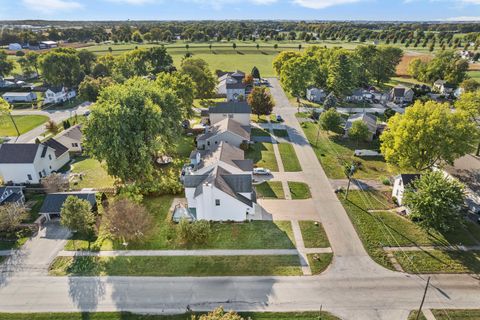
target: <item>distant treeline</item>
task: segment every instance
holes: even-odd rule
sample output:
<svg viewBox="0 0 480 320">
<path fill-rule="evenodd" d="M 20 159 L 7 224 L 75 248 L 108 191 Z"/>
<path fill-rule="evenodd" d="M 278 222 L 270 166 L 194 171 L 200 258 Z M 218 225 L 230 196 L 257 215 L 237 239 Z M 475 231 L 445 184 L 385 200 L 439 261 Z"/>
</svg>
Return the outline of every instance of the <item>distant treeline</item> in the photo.
<svg viewBox="0 0 480 320">
<path fill-rule="evenodd" d="M 320 40 L 357 41 L 361 42 L 372 41 L 380 41 L 388 43 L 401 43 L 407 46 L 426 46 L 430 44 L 452 47 L 463 47 L 467 44 L 473 43 L 478 45 L 480 41 L 480 23 L 427 23 L 405 22 L 390 23 L 384 22 L 330 22 L 280 21 L 129 21 L 88 21 L 82 22 L 25 20 L 27 21 L 6 21 L 0 23 L 6 26 L 0 34 L 0 45 L 6 45 L 12 43 L 27 43 L 34 44 L 44 40 L 79 42 L 93 41 L 98 43 L 106 41 L 112 41 L 116 43 L 127 42 L 169 42 L 180 40 L 195 42 L 215 41 L 252 40 L 274 41 L 295 40 L 301 40 L 306 42 Z M 21 28 L 22 25 L 29 25 L 34 28 Z"/>
</svg>

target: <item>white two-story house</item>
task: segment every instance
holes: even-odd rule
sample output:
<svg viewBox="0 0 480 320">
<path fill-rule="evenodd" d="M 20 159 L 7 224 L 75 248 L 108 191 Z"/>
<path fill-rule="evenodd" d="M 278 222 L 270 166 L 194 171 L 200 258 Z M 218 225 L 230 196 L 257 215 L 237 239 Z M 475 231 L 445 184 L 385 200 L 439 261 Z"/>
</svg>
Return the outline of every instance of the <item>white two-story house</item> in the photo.
<svg viewBox="0 0 480 320">
<path fill-rule="evenodd" d="M 41 179 L 60 169 L 70 161 L 68 149 L 54 139 L 51 139 L 46 142 L 39 144 L 32 143 L 14 144 L 4 144 L 0 145 L 0 174 L 4 182 L 11 182 L 17 184 L 36 184 L 40 183 Z"/>
<path fill-rule="evenodd" d="M 208 150 L 216 148 L 222 141 L 226 142 L 233 146 L 238 147 L 244 142 L 248 142 L 250 139 L 251 126 L 242 126 L 241 124 L 230 118 L 226 118 L 207 128 L 205 133 L 197 137 L 197 148 L 200 149 Z"/>
<path fill-rule="evenodd" d="M 209 116 L 210 124 L 213 125 L 227 118 L 231 119 L 243 126 L 250 126 L 251 108 L 247 102 L 219 102 L 214 107 L 210 107 L 208 111 Z"/>
<path fill-rule="evenodd" d="M 65 87 L 51 87 L 45 92 L 43 105 L 44 104 L 55 104 L 62 103 L 74 98 L 76 95 L 76 91 L 74 90 L 70 90 Z"/>
</svg>

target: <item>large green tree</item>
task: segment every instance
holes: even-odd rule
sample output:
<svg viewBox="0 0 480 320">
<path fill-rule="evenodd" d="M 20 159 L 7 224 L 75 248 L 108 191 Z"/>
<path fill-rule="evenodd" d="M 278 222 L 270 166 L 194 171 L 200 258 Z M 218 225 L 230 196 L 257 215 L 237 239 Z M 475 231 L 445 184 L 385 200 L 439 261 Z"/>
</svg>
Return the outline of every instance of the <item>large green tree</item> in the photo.
<svg viewBox="0 0 480 320">
<path fill-rule="evenodd" d="M 353 70 L 354 67 L 352 61 L 352 57 L 346 52 L 342 50 L 335 51 L 335 53 L 330 62 L 328 76 L 327 81 L 327 85 L 330 91 L 334 92 L 338 96 L 342 96 L 348 94 L 354 87 L 356 83 L 355 77 L 355 73 Z"/>
<path fill-rule="evenodd" d="M 283 51 L 275 57 L 273 61 L 273 68 L 276 74 L 280 76 L 283 66 L 289 59 L 300 57 L 301 55 L 300 53 L 292 51 Z"/>
<path fill-rule="evenodd" d="M 411 186 L 407 188 L 404 197 L 404 202 L 411 212 L 410 217 L 416 221 L 423 228 L 429 230 L 436 230 L 442 232 L 446 232 L 451 230 L 458 225 L 462 218 L 460 210 L 464 202 L 464 186 L 456 180 L 448 178 L 441 171 L 428 171 L 419 178 L 413 181 Z"/>
<path fill-rule="evenodd" d="M 195 86 L 192 79 L 188 75 L 177 72 L 171 73 L 162 73 L 158 75 L 156 81 L 158 85 L 162 88 L 167 89 L 171 89 L 177 96 L 177 97 L 181 102 L 181 110 L 186 113 L 182 116 L 186 119 L 193 114 L 193 109 L 192 109 L 195 96 L 196 95 Z"/>
<path fill-rule="evenodd" d="M 79 86 L 79 94 L 83 99 L 87 101 L 94 102 L 97 100 L 98 96 L 103 89 L 115 83 L 112 78 L 108 77 L 103 77 L 95 78 L 88 76 L 86 76 Z"/>
<path fill-rule="evenodd" d="M 441 51 L 430 61 L 424 61 L 417 59 L 412 60 L 409 66 L 409 72 L 411 76 L 420 81 L 432 83 L 439 79 L 444 80 L 454 85 L 460 84 L 466 77 L 469 66 L 468 61 L 461 58 L 455 51 Z"/>
<path fill-rule="evenodd" d="M 411 107 L 407 108 L 405 114 L 397 114 L 389 119 L 387 129 L 381 136 L 381 151 L 387 161 L 407 168 L 412 167 L 418 170 L 425 170 L 444 163 L 453 164 L 454 160 L 471 151 L 473 145 L 477 138 L 476 124 L 470 121 L 466 112 L 452 112 L 448 104 L 442 104 L 431 101 L 424 103 L 418 101 Z"/>
<path fill-rule="evenodd" d="M 477 132 L 480 131 L 480 90 L 473 92 L 467 92 L 461 95 L 461 96 L 455 103 L 455 108 L 460 111 L 466 113 L 470 119 L 471 122 L 476 124 L 477 128 Z M 477 144 L 477 149 L 476 154 L 480 156 L 480 141 Z M 476 137 L 480 138 L 480 134 L 478 132 Z"/>
<path fill-rule="evenodd" d="M 269 115 L 272 111 L 275 103 L 270 93 L 266 87 L 262 86 L 255 86 L 247 99 L 248 103 L 252 109 L 252 113 L 256 114 L 258 118 L 261 115 Z"/>
<path fill-rule="evenodd" d="M 91 205 L 87 200 L 81 199 L 75 196 L 68 196 L 63 205 L 60 212 L 61 220 L 61 224 L 74 232 L 84 236 L 91 236 L 94 230 L 95 221 L 95 217 L 91 210 Z"/>
<path fill-rule="evenodd" d="M 319 119 L 321 128 L 326 131 L 329 132 L 337 132 L 339 129 L 342 122 L 342 118 L 340 114 L 333 108 L 332 108 L 322 113 Z"/>
<path fill-rule="evenodd" d="M 76 51 L 77 50 L 66 48 L 59 48 L 49 51 L 41 56 L 39 64 L 41 70 L 45 81 L 50 85 L 59 86 L 73 87 L 79 84 L 81 80 L 81 75 L 80 60 Z"/>
<path fill-rule="evenodd" d="M 199 98 L 210 98 L 213 94 L 217 83 L 217 79 L 211 71 L 207 63 L 203 59 L 195 58 L 188 58 L 182 61 L 180 72 L 189 76 L 193 81 L 195 85 L 196 97 Z"/>
<path fill-rule="evenodd" d="M 163 152 L 169 147 L 181 128 L 181 122 L 186 112 L 183 108 L 183 104 L 172 90 L 163 88 L 155 82 L 139 78 L 133 78 L 122 84 L 118 84 L 107 87 L 101 93 L 95 105 L 91 110 L 91 114 L 84 130 L 85 140 L 84 146 L 89 154 L 101 161 L 105 161 L 109 174 L 118 178 L 125 183 L 142 182 L 151 180 L 154 170 L 154 161 L 158 152 Z"/>
<path fill-rule="evenodd" d="M 313 78 L 314 72 L 318 67 L 317 62 L 314 58 L 307 56 L 301 56 L 299 57 L 293 57 L 287 60 L 283 65 L 281 69 L 280 75 L 280 79 L 285 89 L 292 95 L 297 97 L 306 95 L 306 90 L 313 82 Z"/>
<path fill-rule="evenodd" d="M 13 71 L 14 67 L 14 62 L 9 60 L 8 61 L 8 56 L 5 50 L 0 50 L 0 76 L 4 77 L 8 75 Z"/>
<path fill-rule="evenodd" d="M 92 52 L 85 49 L 83 49 L 77 52 L 80 62 L 81 70 L 83 71 L 85 75 L 90 75 L 92 72 L 92 70 L 97 58 L 95 54 Z"/>
<path fill-rule="evenodd" d="M 348 137 L 358 143 L 362 141 L 366 141 L 371 134 L 369 130 L 367 125 L 364 122 L 360 121 L 353 121 L 352 126 L 348 132 Z"/>
</svg>

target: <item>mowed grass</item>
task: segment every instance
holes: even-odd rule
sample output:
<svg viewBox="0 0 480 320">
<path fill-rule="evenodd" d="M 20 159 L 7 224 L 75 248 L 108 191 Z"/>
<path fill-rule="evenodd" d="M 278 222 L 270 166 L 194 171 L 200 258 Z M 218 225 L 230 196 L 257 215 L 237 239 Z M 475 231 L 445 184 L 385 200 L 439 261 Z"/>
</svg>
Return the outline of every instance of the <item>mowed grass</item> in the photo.
<svg viewBox="0 0 480 320">
<path fill-rule="evenodd" d="M 378 157 L 365 159 L 354 156 L 354 149 L 367 149 L 374 150 L 378 147 L 370 142 L 366 142 L 358 144 L 340 136 L 329 134 L 325 131 L 321 130 L 317 140 L 318 125 L 314 123 L 303 123 L 302 127 L 324 170 L 328 177 L 332 179 L 344 179 L 343 167 L 345 163 L 350 163 L 355 160 L 362 164 L 356 173 L 354 178 L 363 179 L 379 179 L 380 177 L 396 175 L 401 171 L 398 167 L 387 164 L 384 159 Z"/>
<path fill-rule="evenodd" d="M 72 184 L 72 188 L 76 189 L 89 188 L 110 188 L 114 186 L 115 179 L 108 174 L 105 165 L 96 160 L 86 156 L 80 156 L 75 159 L 75 162 L 71 165 L 73 174 L 82 174 L 82 178 L 78 180 L 78 184 Z"/>
<path fill-rule="evenodd" d="M 171 212 L 169 212 L 174 196 L 169 195 L 167 196 L 161 196 L 145 198 L 143 203 L 154 218 L 155 224 L 154 229 L 151 236 L 141 242 L 135 243 L 130 243 L 126 249 L 133 250 L 207 249 L 290 249 L 295 248 L 293 233 L 290 221 L 257 221 L 242 223 L 212 223 L 210 236 L 206 243 L 202 244 L 184 244 L 178 239 L 176 230 L 177 225 L 171 221 Z M 91 243 L 91 248 L 98 250 L 126 250 L 120 241 L 113 241 L 108 238 L 106 232 L 101 230 L 100 234 L 95 242 Z M 65 250 L 89 249 L 88 242 L 80 239 L 76 240 L 70 240 L 66 245 Z"/>
<path fill-rule="evenodd" d="M 21 134 L 25 133 L 43 124 L 49 120 L 48 116 L 36 115 L 14 115 L 13 118 L 17 126 L 20 133 Z M 17 132 L 14 125 L 11 120 L 10 116 L 2 115 L 4 116 L 0 116 L 0 136 L 17 136 Z"/>
<path fill-rule="evenodd" d="M 311 194 L 309 186 L 305 183 L 301 182 L 295 182 L 289 181 L 288 184 L 289 189 L 293 200 L 298 200 L 307 199 L 311 198 Z"/>
<path fill-rule="evenodd" d="M 325 248 L 330 246 L 327 236 L 323 227 L 321 223 L 314 221 L 299 221 L 300 228 L 304 242 L 306 248 Z"/>
<path fill-rule="evenodd" d="M 255 186 L 258 198 L 271 199 L 285 199 L 284 190 L 283 191 L 282 183 L 278 181 L 268 181 Z"/>
<path fill-rule="evenodd" d="M 409 273 L 473 273 L 478 274 L 480 271 L 480 251 L 452 251 L 430 250 L 428 251 L 412 251 L 394 252 L 395 257 L 405 271 Z"/>
<path fill-rule="evenodd" d="M 245 276 L 256 275 L 261 276 L 272 275 L 293 276 L 302 274 L 298 255 L 278 255 L 276 256 L 165 256 L 143 257 L 57 257 L 52 264 L 49 271 L 51 275 L 62 276 L 143 276 Z"/>
<path fill-rule="evenodd" d="M 0 250 L 6 250 L 17 249 L 24 245 L 25 243 L 28 239 L 28 237 L 23 237 L 13 240 L 0 240 Z"/>
<path fill-rule="evenodd" d="M 320 274 L 327 269 L 331 262 L 333 257 L 333 253 L 320 253 L 322 254 L 316 253 L 318 254 L 307 254 L 307 258 L 311 269 L 312 275 L 316 275 Z"/>
<path fill-rule="evenodd" d="M 251 131 L 251 136 L 258 136 L 267 137 L 271 135 L 267 130 L 259 128 L 252 128 Z"/>
<path fill-rule="evenodd" d="M 467 73 L 470 78 L 475 79 L 475 80 L 480 82 L 480 70 L 475 70 L 477 71 L 470 71 Z"/>
<path fill-rule="evenodd" d="M 262 167 L 270 170 L 273 172 L 278 172 L 278 166 L 276 158 L 273 149 L 272 143 L 261 142 L 257 142 L 249 146 L 249 149 L 245 153 L 245 157 L 253 160 L 255 167 Z"/>
<path fill-rule="evenodd" d="M 433 309 L 432 312 L 436 318 L 438 320 L 476 320 L 480 319 L 480 309 L 474 309 L 470 310 L 466 309 L 451 310 L 445 309 Z"/>
<path fill-rule="evenodd" d="M 135 314 L 128 312 L 83 312 L 81 313 L 0 313 L 0 320 L 86 320 L 84 319 L 93 320 L 191 320 L 192 313 L 184 314 L 170 315 L 157 315 Z M 258 320 L 275 320 L 279 319 L 292 320 L 316 320 L 320 319 L 325 320 L 340 320 L 336 317 L 327 312 L 295 312 L 287 313 L 260 312 L 238 313 L 243 317 L 247 319 Z M 205 313 L 193 313 L 196 315 L 201 315 Z M 226 309 L 227 313 L 230 309 Z"/>
<path fill-rule="evenodd" d="M 348 199 L 346 201 L 343 194 L 339 194 L 338 196 L 358 233 L 366 249 L 374 260 L 385 267 L 394 269 L 383 248 L 387 246 L 395 247 L 400 246 L 412 246 L 453 245 L 463 244 L 464 245 L 473 245 L 477 243 L 475 238 L 470 233 L 467 228 L 458 226 L 458 230 L 447 234 L 441 234 L 437 232 L 428 233 L 410 220 L 388 211 L 370 212 L 366 210 L 387 210 L 393 206 L 389 201 L 387 196 L 377 191 L 369 191 L 365 192 L 357 191 L 350 191 Z M 480 227 L 472 224 L 471 228 L 475 229 Z"/>
<path fill-rule="evenodd" d="M 293 145 L 287 142 L 283 143 L 279 143 L 278 146 L 281 158 L 283 163 L 284 169 L 287 172 L 297 172 L 302 170 L 302 169 L 295 151 Z"/>
</svg>

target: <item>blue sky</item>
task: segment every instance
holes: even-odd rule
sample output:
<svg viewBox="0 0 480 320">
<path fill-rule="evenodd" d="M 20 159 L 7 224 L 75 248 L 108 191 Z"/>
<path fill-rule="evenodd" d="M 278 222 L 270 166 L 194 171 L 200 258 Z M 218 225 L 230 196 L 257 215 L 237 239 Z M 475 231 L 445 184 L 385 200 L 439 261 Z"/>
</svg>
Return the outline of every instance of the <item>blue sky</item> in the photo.
<svg viewBox="0 0 480 320">
<path fill-rule="evenodd" d="M 480 21 L 480 0 L 0 0 L 0 19 L 12 20 L 17 19 L 87 20 L 170 20 L 241 19 L 296 19 L 313 20 L 475 20 Z"/>
</svg>

